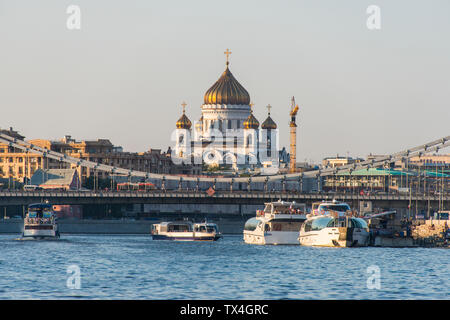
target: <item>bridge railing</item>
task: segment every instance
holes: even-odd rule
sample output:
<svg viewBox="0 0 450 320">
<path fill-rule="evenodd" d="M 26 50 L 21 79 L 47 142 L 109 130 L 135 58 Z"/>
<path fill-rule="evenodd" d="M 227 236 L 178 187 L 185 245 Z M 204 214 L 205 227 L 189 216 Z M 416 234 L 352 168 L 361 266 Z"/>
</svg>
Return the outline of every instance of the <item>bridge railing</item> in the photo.
<svg viewBox="0 0 450 320">
<path fill-rule="evenodd" d="M 386 193 L 384 194 L 372 194 L 362 195 L 358 193 L 334 193 L 322 192 L 302 193 L 290 191 L 255 191 L 251 192 L 243 191 L 219 191 L 210 196 L 206 192 L 179 190 L 153 190 L 148 192 L 130 191 L 92 191 L 88 192 L 72 191 L 0 191 L 0 197 L 9 198 L 34 198 L 38 199 L 59 198 L 169 198 L 173 197 L 184 198 L 241 198 L 282 199 L 302 199 L 329 200 L 335 199 L 338 200 L 352 199 L 395 200 L 406 200 L 410 199 L 419 200 L 439 200 L 450 201 L 450 193 L 440 194 L 422 194 L 414 195 Z"/>
</svg>

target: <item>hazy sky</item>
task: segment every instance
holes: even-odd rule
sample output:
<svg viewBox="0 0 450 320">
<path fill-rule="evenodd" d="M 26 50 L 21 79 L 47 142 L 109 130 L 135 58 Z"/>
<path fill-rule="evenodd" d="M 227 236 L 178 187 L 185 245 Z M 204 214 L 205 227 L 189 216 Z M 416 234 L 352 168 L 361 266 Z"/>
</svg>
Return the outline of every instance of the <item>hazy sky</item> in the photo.
<svg viewBox="0 0 450 320">
<path fill-rule="evenodd" d="M 247 1 L 241 0 L 216 1 L 82 0 L 0 0 L 0 127 L 5 128 L 14 127 L 29 139 L 38 138 L 58 139 L 68 134 L 78 139 L 107 138 L 127 151 L 144 151 L 150 148 L 166 149 L 171 144 L 170 135 L 181 112 L 180 102 L 188 102 L 187 113 L 192 122 L 199 118 L 204 93 L 218 78 L 225 68 L 225 48 L 232 50 L 230 69 L 239 82 L 247 89 L 254 104 L 255 115 L 261 123 L 266 117 L 266 104 L 273 105 L 272 116 L 280 129 L 280 143 L 289 148 L 289 112 L 291 95 L 300 106 L 298 137 L 298 161 L 313 159 L 317 161 L 326 156 L 340 155 L 365 156 L 371 152 L 377 154 L 389 153 L 430 141 L 450 134 L 450 1 L 374 0 Z M 381 9 L 381 30 L 369 30 L 366 26 L 368 5 L 378 5 Z M 78 5 L 81 9 L 81 30 L 67 30 L 68 5 Z"/>
</svg>

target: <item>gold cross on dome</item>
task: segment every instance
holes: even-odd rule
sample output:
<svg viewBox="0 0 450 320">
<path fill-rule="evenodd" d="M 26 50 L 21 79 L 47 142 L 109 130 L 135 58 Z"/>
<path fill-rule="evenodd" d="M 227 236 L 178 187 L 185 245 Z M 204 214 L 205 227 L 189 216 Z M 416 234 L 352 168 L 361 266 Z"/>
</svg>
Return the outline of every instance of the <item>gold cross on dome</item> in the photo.
<svg viewBox="0 0 450 320">
<path fill-rule="evenodd" d="M 181 104 L 183 108 L 183 113 L 185 113 L 185 108 L 187 104 L 183 101 Z"/>
<path fill-rule="evenodd" d="M 269 116 L 270 115 L 270 111 L 272 107 L 270 104 L 268 105 L 267 106 Z"/>
<path fill-rule="evenodd" d="M 255 105 L 251 102 L 250 101 L 249 105 L 251 109 L 251 113 L 253 110 L 253 106 Z"/>
<path fill-rule="evenodd" d="M 232 52 L 227 48 L 225 52 L 224 53 L 226 56 L 226 63 L 228 66 L 229 62 L 229 54 L 230 56 Z"/>
</svg>

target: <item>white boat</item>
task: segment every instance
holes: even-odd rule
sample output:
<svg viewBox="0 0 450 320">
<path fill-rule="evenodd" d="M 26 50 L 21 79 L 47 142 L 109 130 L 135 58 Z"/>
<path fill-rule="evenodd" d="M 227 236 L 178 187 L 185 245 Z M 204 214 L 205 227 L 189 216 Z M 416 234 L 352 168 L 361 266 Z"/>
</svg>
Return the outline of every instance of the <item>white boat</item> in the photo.
<svg viewBox="0 0 450 320">
<path fill-rule="evenodd" d="M 194 223 L 190 221 L 175 221 L 171 222 L 163 222 L 156 224 L 152 224 L 151 232 L 153 240 L 166 240 L 189 241 L 215 241 L 221 238 L 222 236 L 218 229 L 217 225 L 213 223 L 208 222 L 198 223 Z"/>
<path fill-rule="evenodd" d="M 39 239 L 43 238 L 52 239 L 50 238 L 56 239 L 60 237 L 58 228 L 57 219 L 56 215 L 51 204 L 45 203 L 39 203 L 35 204 L 29 204 L 26 216 L 24 219 L 23 238 L 32 238 Z"/>
<path fill-rule="evenodd" d="M 369 230 L 365 220 L 356 216 L 351 210 L 349 205 L 343 202 L 338 202 L 334 200 L 330 202 L 313 203 L 312 213 L 307 215 L 307 220 L 302 226 L 300 230 L 300 234 L 298 239 L 300 244 L 306 246 L 344 247 L 368 246 Z"/>
<path fill-rule="evenodd" d="M 280 200 L 276 202 L 265 203 L 265 206 L 264 210 L 258 210 L 255 218 L 251 218 L 245 223 L 243 235 L 245 243 L 252 244 L 259 244 L 263 245 L 270 244 L 276 245 L 280 244 L 293 244 L 298 245 L 299 230 L 302 224 L 306 219 L 306 205 L 301 203 L 282 201 Z"/>
</svg>

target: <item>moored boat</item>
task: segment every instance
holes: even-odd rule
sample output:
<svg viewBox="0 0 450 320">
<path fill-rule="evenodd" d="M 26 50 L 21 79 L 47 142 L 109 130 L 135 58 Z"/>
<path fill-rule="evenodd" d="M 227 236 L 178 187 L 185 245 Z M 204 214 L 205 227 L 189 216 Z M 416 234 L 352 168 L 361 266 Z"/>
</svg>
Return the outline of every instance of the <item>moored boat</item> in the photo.
<svg viewBox="0 0 450 320">
<path fill-rule="evenodd" d="M 58 228 L 57 219 L 56 215 L 51 204 L 47 203 L 38 203 L 34 204 L 30 204 L 27 211 L 26 216 L 24 219 L 23 238 L 45 239 L 56 239 L 60 237 Z"/>
<path fill-rule="evenodd" d="M 332 202 L 313 203 L 312 213 L 307 215 L 307 221 L 301 226 L 300 233 L 298 240 L 301 245 L 308 246 L 344 247 L 368 246 L 369 238 L 369 230 L 365 220 L 356 216 L 351 210 L 349 205 L 343 202 L 332 201 Z"/>
<path fill-rule="evenodd" d="M 245 223 L 243 235 L 244 237 L 244 242 L 250 244 L 259 244 L 263 245 L 270 244 L 274 245 L 281 244 L 293 244 L 298 245 L 299 230 L 302 224 L 306 219 L 306 205 L 301 203 L 282 201 L 280 200 L 275 202 L 265 203 L 265 207 L 264 210 L 258 210 L 255 218 L 251 218 Z"/>
<path fill-rule="evenodd" d="M 215 241 L 221 238 L 222 236 L 218 229 L 217 225 L 209 222 L 195 223 L 183 220 L 183 221 L 162 222 L 157 224 L 152 224 L 151 232 L 153 240 L 165 240 L 188 241 Z"/>
</svg>

